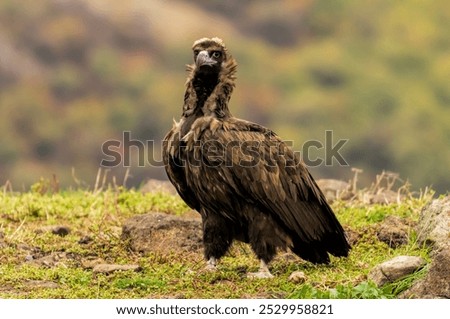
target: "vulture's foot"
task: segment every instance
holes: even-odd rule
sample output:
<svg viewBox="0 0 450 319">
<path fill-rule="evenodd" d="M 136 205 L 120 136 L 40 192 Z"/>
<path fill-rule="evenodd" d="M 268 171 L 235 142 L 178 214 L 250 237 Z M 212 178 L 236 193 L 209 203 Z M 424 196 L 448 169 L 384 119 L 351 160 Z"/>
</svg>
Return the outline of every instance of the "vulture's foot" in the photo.
<svg viewBox="0 0 450 319">
<path fill-rule="evenodd" d="M 206 271 L 215 271 L 217 270 L 216 259 L 217 258 L 211 257 L 207 262 L 207 264 L 205 268 Z"/>
<path fill-rule="evenodd" d="M 249 278 L 268 279 L 275 277 L 270 273 L 267 263 L 265 261 L 261 260 L 260 267 L 258 272 L 248 273 L 247 276 Z"/>
</svg>

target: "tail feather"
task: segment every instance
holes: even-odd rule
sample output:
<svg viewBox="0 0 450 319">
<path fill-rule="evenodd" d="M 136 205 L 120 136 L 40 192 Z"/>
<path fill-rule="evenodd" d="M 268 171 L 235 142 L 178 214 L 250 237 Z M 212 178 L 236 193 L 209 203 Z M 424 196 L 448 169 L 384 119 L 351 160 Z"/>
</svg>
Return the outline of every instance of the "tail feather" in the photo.
<svg viewBox="0 0 450 319">
<path fill-rule="evenodd" d="M 330 260 L 328 253 L 334 256 L 339 257 L 347 257 L 351 248 L 351 247 L 346 238 L 344 231 L 336 230 L 335 232 L 327 234 L 322 240 L 306 243 L 300 240 L 294 240 L 292 250 L 296 254 L 303 259 L 311 262 L 317 264 L 328 264 Z"/>
</svg>

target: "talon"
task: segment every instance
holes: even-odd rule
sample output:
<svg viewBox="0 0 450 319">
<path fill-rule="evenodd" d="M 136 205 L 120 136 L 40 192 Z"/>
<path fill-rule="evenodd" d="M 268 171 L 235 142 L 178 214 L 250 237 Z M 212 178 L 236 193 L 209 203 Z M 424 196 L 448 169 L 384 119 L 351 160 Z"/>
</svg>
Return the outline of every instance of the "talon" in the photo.
<svg viewBox="0 0 450 319">
<path fill-rule="evenodd" d="M 205 268 L 206 271 L 215 271 L 217 270 L 217 266 L 208 264 Z"/>
<path fill-rule="evenodd" d="M 213 271 L 217 270 L 216 262 L 216 258 L 212 257 L 208 260 L 206 267 L 205 266 L 205 270 L 209 271 Z"/>
</svg>

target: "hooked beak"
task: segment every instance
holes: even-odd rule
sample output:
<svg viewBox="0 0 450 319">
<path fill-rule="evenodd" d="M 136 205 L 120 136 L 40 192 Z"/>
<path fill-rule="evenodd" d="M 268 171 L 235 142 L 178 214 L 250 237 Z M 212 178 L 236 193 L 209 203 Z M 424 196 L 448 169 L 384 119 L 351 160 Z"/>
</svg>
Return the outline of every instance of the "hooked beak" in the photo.
<svg viewBox="0 0 450 319">
<path fill-rule="evenodd" d="M 197 67 L 200 67 L 204 65 L 211 66 L 217 63 L 216 61 L 210 58 L 207 51 L 205 50 L 202 51 L 198 53 L 198 54 L 195 62 Z"/>
</svg>

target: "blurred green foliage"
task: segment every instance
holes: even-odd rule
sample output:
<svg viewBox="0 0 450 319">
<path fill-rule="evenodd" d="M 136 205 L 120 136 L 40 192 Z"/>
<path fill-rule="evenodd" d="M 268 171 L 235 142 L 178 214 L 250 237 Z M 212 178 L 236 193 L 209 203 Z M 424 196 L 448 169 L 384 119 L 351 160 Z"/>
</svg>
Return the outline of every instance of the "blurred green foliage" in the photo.
<svg viewBox="0 0 450 319">
<path fill-rule="evenodd" d="M 130 131 L 134 140 L 155 140 L 154 158 L 160 158 L 160 141 L 180 113 L 185 80 L 184 65 L 191 62 L 190 44 L 198 37 L 215 35 L 223 37 L 239 64 L 237 88 L 231 102 L 233 114 L 271 127 L 284 139 L 293 141 L 298 150 L 306 140 L 324 140 L 326 130 L 333 130 L 335 139 L 349 139 L 341 153 L 350 166 L 364 169 L 363 179 L 370 180 L 383 169 L 397 172 L 417 188 L 430 186 L 442 193 L 450 189 L 449 167 L 450 161 L 450 10 L 449 1 L 399 1 L 379 0 L 368 3 L 354 0 L 320 1 L 212 1 L 200 0 L 182 4 L 176 1 L 154 1 L 137 9 L 120 1 L 109 1 L 106 6 L 91 6 L 88 1 L 25 1 L 3 0 L 0 4 L 0 178 L 0 185 L 10 180 L 15 188 L 28 187 L 42 176 L 56 175 L 63 186 L 73 184 L 72 167 L 78 178 L 92 185 L 103 156 L 101 146 L 106 140 L 120 140 L 124 131 Z M 152 10 L 165 6 L 174 9 L 184 5 L 183 12 L 199 24 L 209 16 L 220 27 L 220 32 L 206 20 L 203 35 L 188 24 L 180 31 L 173 16 L 152 15 Z M 148 177 L 165 178 L 162 167 L 132 167 L 128 186 L 136 186 Z M 313 168 L 314 175 L 347 179 L 351 176 L 350 167 L 334 165 L 330 167 Z M 127 168 L 118 167 L 109 176 L 123 177 Z M 172 29 L 161 34 L 161 28 Z M 177 32 L 185 36 L 172 37 Z"/>
</svg>

